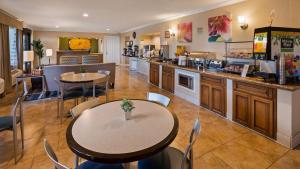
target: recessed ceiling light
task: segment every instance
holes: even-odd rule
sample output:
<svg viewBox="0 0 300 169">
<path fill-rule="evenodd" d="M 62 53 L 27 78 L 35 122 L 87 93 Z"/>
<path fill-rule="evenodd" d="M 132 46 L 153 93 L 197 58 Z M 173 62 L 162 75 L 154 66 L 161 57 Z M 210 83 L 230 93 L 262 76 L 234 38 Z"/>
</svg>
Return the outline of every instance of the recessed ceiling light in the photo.
<svg viewBox="0 0 300 169">
<path fill-rule="evenodd" d="M 56 25 L 55 28 L 60 28 L 60 26 L 58 25 Z"/>
<path fill-rule="evenodd" d="M 110 28 L 107 28 L 106 31 L 110 31 Z"/>
<path fill-rule="evenodd" d="M 83 13 L 83 17 L 88 17 L 89 15 L 87 13 Z"/>
</svg>

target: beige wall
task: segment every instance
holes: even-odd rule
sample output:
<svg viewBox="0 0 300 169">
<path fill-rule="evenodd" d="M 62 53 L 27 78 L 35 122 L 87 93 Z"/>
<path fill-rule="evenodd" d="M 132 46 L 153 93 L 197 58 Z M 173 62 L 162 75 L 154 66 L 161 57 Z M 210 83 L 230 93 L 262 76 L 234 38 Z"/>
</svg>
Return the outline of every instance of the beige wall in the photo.
<svg viewBox="0 0 300 169">
<path fill-rule="evenodd" d="M 63 32 L 45 31 L 34 31 L 33 34 L 33 39 L 35 40 L 40 39 L 44 45 L 45 49 L 53 49 L 53 56 L 51 59 L 51 64 L 56 64 L 56 51 L 58 51 L 59 47 L 58 41 L 59 37 L 68 37 L 95 38 L 99 39 L 99 45 L 101 41 L 105 35 L 111 35 L 113 34 L 99 33 L 93 33 L 75 32 Z M 44 57 L 41 62 L 43 64 L 47 64 L 49 63 L 49 59 L 48 57 Z M 99 46 L 99 50 L 100 50 L 100 46 Z"/>
<path fill-rule="evenodd" d="M 170 54 L 174 56 L 176 45 L 181 44 L 177 42 L 176 38 L 171 38 L 167 40 L 163 38 L 164 31 L 177 26 L 176 25 L 181 22 L 193 22 L 193 43 L 185 43 L 189 50 L 198 50 L 216 52 L 219 57 L 224 55 L 225 51 L 224 43 L 208 43 L 208 30 L 207 21 L 209 17 L 221 15 L 226 14 L 230 14 L 232 18 L 232 35 L 233 41 L 249 40 L 253 40 L 253 33 L 255 28 L 261 27 L 268 26 L 268 21 L 269 15 L 272 9 L 276 9 L 276 16 L 272 26 L 289 27 L 295 27 L 300 28 L 300 21 L 298 12 L 300 8 L 300 0 L 247 0 L 247 1 L 232 5 L 184 17 L 174 20 L 150 26 L 140 29 L 136 30 L 138 36 L 142 34 L 154 32 L 161 32 L 161 43 L 166 43 L 167 42 L 170 46 Z M 245 31 L 240 29 L 240 28 L 236 18 L 240 15 L 246 16 L 249 24 L 249 28 Z M 125 36 L 131 36 L 131 32 L 121 34 L 121 40 L 123 40 Z M 203 27 L 203 32 L 199 33 L 197 31 L 199 27 Z M 122 41 L 120 45 L 123 45 Z M 121 46 L 122 48 L 125 46 Z"/>
</svg>

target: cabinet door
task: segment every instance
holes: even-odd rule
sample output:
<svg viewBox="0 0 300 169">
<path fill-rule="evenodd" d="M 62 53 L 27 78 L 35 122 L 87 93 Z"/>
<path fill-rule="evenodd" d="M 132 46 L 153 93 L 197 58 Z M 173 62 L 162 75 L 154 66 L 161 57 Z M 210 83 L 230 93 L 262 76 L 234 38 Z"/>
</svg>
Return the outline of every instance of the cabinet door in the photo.
<svg viewBox="0 0 300 169">
<path fill-rule="evenodd" d="M 247 94 L 235 91 L 233 93 L 233 121 L 237 122 L 245 126 L 250 127 L 251 118 L 250 109 L 251 109 L 250 104 L 250 96 Z"/>
<path fill-rule="evenodd" d="M 212 85 L 211 88 L 211 110 L 223 116 L 226 116 L 225 109 L 226 100 L 225 95 L 225 90 L 224 88 L 220 86 L 216 86 Z"/>
<path fill-rule="evenodd" d="M 159 65 L 154 64 L 150 64 L 150 73 L 149 71 L 150 77 L 150 82 L 155 85 L 158 86 L 159 84 Z"/>
<path fill-rule="evenodd" d="M 154 72 L 154 85 L 159 86 L 159 66 L 157 65 L 155 65 Z"/>
<path fill-rule="evenodd" d="M 154 84 L 154 68 L 153 64 L 150 64 L 149 74 L 150 82 L 150 83 Z"/>
<path fill-rule="evenodd" d="M 201 87 L 200 96 L 201 94 L 200 100 L 201 100 L 200 102 L 201 106 L 202 106 L 208 109 L 210 108 L 210 86 L 209 84 L 205 84 L 203 83 L 199 86 Z"/>
<path fill-rule="evenodd" d="M 167 72 L 163 71 L 162 72 L 162 87 L 164 90 L 168 90 L 168 77 L 166 76 L 168 76 Z"/>
<path fill-rule="evenodd" d="M 274 118 L 273 101 L 268 99 L 265 99 L 260 97 L 252 96 L 251 99 L 251 117 L 252 119 L 251 128 L 257 131 L 270 137 L 274 137 Z"/>
</svg>

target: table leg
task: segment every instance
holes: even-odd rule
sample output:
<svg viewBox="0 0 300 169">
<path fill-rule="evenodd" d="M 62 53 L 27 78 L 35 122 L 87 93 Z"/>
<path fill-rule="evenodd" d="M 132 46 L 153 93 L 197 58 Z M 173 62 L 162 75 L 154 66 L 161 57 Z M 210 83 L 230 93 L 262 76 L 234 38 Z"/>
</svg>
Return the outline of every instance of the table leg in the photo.
<svg viewBox="0 0 300 169">
<path fill-rule="evenodd" d="M 95 84 L 93 82 L 93 97 L 95 97 Z"/>
<path fill-rule="evenodd" d="M 131 168 L 130 163 L 125 163 L 123 164 L 124 168 L 125 169 L 130 169 Z"/>
</svg>

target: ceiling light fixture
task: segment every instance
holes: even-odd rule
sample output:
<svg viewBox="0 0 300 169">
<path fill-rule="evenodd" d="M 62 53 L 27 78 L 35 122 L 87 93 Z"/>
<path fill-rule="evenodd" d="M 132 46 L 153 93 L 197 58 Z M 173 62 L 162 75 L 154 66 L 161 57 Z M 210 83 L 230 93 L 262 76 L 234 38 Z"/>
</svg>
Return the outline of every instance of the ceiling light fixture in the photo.
<svg viewBox="0 0 300 169">
<path fill-rule="evenodd" d="M 106 31 L 110 31 L 110 28 L 107 28 Z"/>
<path fill-rule="evenodd" d="M 88 17 L 89 15 L 87 13 L 83 13 L 83 17 Z"/>
<path fill-rule="evenodd" d="M 60 28 L 60 26 L 58 25 L 56 25 L 55 28 Z"/>
</svg>

